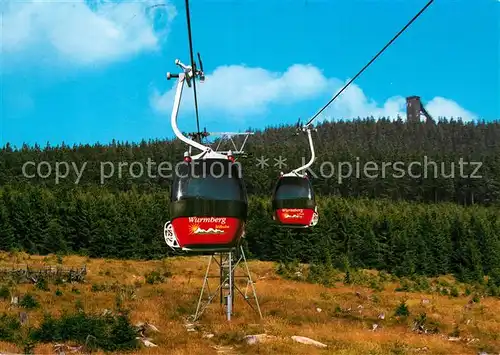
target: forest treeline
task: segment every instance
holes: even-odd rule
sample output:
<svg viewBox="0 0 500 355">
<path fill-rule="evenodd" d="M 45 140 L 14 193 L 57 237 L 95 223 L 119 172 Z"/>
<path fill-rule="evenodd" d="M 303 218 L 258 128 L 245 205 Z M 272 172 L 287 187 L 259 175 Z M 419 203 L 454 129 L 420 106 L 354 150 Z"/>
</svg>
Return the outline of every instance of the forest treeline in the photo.
<svg viewBox="0 0 500 355">
<path fill-rule="evenodd" d="M 434 122 L 409 123 L 404 121 L 376 120 L 369 118 L 352 121 L 326 122 L 317 125 L 317 132 L 313 132 L 317 158 L 310 172 L 317 194 L 343 197 L 376 198 L 424 202 L 451 202 L 463 205 L 479 204 L 486 205 L 500 204 L 500 122 L 465 123 L 461 121 L 445 120 Z M 168 173 L 159 174 L 158 168 L 165 162 L 173 166 L 181 159 L 186 147 L 177 140 L 157 140 L 138 143 L 119 143 L 72 146 L 20 147 L 15 149 L 8 144 L 0 150 L 0 186 L 11 185 L 33 184 L 60 189 L 73 189 L 75 185 L 89 187 L 98 185 L 108 191 L 126 191 L 133 189 L 143 192 L 162 191 L 169 188 L 171 181 Z M 274 159 L 283 158 L 290 170 L 309 160 L 310 155 L 306 135 L 296 136 L 294 126 L 281 126 L 258 131 L 248 139 L 245 149 L 250 156 L 240 159 L 249 195 L 270 195 L 280 170 Z M 266 168 L 257 167 L 257 159 L 262 156 L 268 159 Z M 57 163 L 62 176 L 56 181 L 55 172 Z"/>
<path fill-rule="evenodd" d="M 245 244 L 250 256 L 264 260 L 324 263 L 329 262 L 341 267 L 346 257 L 352 267 L 374 268 L 401 275 L 421 274 L 430 275 L 454 273 L 463 281 L 481 280 L 484 275 L 494 275 L 500 281 L 500 208 L 495 206 L 486 207 L 477 205 L 466 207 L 451 203 L 429 204 L 402 201 L 374 200 L 363 198 L 322 197 L 318 199 L 321 216 L 317 227 L 307 230 L 288 230 L 277 227 L 272 220 L 270 201 L 268 197 L 250 196 L 249 215 Z M 167 191 L 144 193 L 136 191 L 111 192 L 98 188 L 76 188 L 72 190 L 60 190 L 37 186 L 26 185 L 22 187 L 0 187 L 0 250 L 22 250 L 36 254 L 59 253 L 76 253 L 95 257 L 140 259 L 161 258 L 174 254 L 166 245 L 163 238 L 163 225 L 169 218 L 169 195 Z"/>
</svg>

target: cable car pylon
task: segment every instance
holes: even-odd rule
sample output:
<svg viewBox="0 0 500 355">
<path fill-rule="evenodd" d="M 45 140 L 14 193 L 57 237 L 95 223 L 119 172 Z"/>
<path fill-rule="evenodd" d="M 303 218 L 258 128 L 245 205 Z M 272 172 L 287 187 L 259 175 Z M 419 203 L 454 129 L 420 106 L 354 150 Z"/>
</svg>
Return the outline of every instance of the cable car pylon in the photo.
<svg viewBox="0 0 500 355">
<path fill-rule="evenodd" d="M 176 59 L 175 64 L 182 69 L 179 74 L 167 73 L 167 79 L 178 78 L 171 116 L 172 129 L 177 138 L 188 145 L 188 150 L 184 154 L 184 159 L 176 167 L 171 191 L 170 206 L 170 220 L 164 224 L 164 238 L 167 245 L 174 250 L 202 252 L 210 255 L 209 260 L 194 319 L 198 320 L 206 308 L 213 300 L 212 294 L 205 303 L 203 297 L 208 286 L 208 282 L 212 261 L 218 256 L 220 260 L 218 267 L 219 286 L 217 289 L 228 320 L 231 320 L 236 292 L 241 293 L 249 305 L 262 317 L 255 288 L 250 273 L 242 244 L 245 232 L 248 210 L 248 200 L 246 188 L 239 163 L 235 163 L 235 155 L 232 151 L 220 152 L 202 144 L 202 136 L 207 134 L 198 130 L 197 135 L 185 136 L 177 126 L 178 114 L 184 86 L 186 84 L 195 90 L 195 79 L 205 80 L 201 62 L 198 70 L 194 61 L 188 66 Z M 247 288 L 251 288 L 256 307 L 252 306 L 247 293 L 243 294 L 236 283 L 235 271 L 237 266 L 242 266 L 247 283 Z M 189 34 L 191 38 L 188 4 L 186 0 Z M 199 150 L 199 154 L 191 155 L 192 148 Z M 190 38 L 190 49 L 192 58 L 192 43 Z"/>
<path fill-rule="evenodd" d="M 217 253 L 210 256 L 198 302 L 195 313 L 192 317 L 192 321 L 197 321 L 212 302 L 218 295 L 220 304 L 223 308 L 227 320 L 230 321 L 233 314 L 235 296 L 238 292 L 247 304 L 263 318 L 254 282 L 251 275 L 243 248 L 241 245 L 239 248 L 225 253 Z M 211 293 L 210 288 L 209 280 L 214 277 L 219 279 L 218 287 Z M 244 279 L 245 285 L 245 292 L 237 285 L 237 280 Z M 215 264 L 217 273 L 215 276 L 211 274 L 213 264 Z M 236 275 L 237 268 L 243 269 L 243 275 Z M 251 303 L 253 298 L 254 304 Z"/>
</svg>

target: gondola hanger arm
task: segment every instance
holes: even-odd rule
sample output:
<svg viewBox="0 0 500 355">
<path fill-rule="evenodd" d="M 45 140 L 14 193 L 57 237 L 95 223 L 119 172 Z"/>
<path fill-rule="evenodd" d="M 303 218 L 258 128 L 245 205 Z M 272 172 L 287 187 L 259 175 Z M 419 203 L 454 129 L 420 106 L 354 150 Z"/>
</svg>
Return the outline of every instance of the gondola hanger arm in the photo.
<svg viewBox="0 0 500 355">
<path fill-rule="evenodd" d="M 202 76 L 201 71 L 194 72 L 191 66 L 188 66 L 184 64 L 177 59 L 175 62 L 176 65 L 180 67 L 183 71 L 179 74 L 167 73 L 167 79 L 169 80 L 172 78 L 177 78 L 177 84 L 175 96 L 171 116 L 171 125 L 175 135 L 182 141 L 190 146 L 197 148 L 203 152 L 207 153 L 212 151 L 212 149 L 183 135 L 179 129 L 177 125 L 178 114 L 180 106 L 184 84 L 185 82 L 189 87 L 191 84 L 191 80 L 195 80 L 196 75 Z"/>
<path fill-rule="evenodd" d="M 308 124 L 308 125 L 300 127 L 300 130 L 307 133 L 310 149 L 311 153 L 311 157 L 308 163 L 292 171 L 292 173 L 299 174 L 303 171 L 307 169 L 313 164 L 316 157 L 315 158 L 315 153 L 314 146 L 312 138 L 311 131 L 316 130 L 311 124 Z"/>
</svg>

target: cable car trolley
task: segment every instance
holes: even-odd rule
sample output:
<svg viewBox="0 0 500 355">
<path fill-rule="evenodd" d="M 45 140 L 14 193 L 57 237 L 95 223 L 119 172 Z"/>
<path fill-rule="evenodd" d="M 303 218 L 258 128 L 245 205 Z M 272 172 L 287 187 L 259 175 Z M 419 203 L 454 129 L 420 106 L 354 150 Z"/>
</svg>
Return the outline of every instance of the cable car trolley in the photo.
<svg viewBox="0 0 500 355">
<path fill-rule="evenodd" d="M 167 78 L 178 78 L 177 86 L 171 118 L 171 125 L 176 136 L 191 147 L 198 149 L 202 152 L 192 156 L 189 151 L 184 153 L 184 159 L 176 167 L 171 191 L 170 214 L 171 220 L 164 225 L 164 237 L 167 245 L 174 249 L 180 249 L 186 251 L 199 251 L 222 252 L 238 248 L 244 234 L 247 217 L 247 193 L 239 163 L 235 163 L 235 159 L 231 150 L 224 154 L 217 152 L 206 146 L 183 135 L 177 127 L 177 119 L 184 83 L 191 87 L 191 80 L 198 76 L 202 81 L 204 77 L 203 72 L 194 70 L 192 66 L 186 66 L 176 59 L 176 64 L 184 70 L 179 74 L 167 73 Z"/>
<path fill-rule="evenodd" d="M 288 173 L 281 172 L 280 177 L 275 187 L 272 199 L 273 218 L 280 226 L 292 228 L 307 228 L 317 225 L 319 217 L 313 188 L 305 170 L 311 166 L 315 159 L 315 155 L 311 132 L 313 129 L 311 125 L 299 127 L 298 123 L 298 130 L 307 133 L 311 154 L 311 158 L 308 163 Z"/>
</svg>

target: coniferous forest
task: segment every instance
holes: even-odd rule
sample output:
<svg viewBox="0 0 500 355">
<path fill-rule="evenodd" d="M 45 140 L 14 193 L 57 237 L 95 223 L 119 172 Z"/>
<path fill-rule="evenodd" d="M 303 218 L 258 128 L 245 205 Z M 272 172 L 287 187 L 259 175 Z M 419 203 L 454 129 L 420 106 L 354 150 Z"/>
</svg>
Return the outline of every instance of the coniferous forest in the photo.
<svg viewBox="0 0 500 355">
<path fill-rule="evenodd" d="M 465 123 L 453 120 L 414 122 L 375 120 L 371 118 L 352 121 L 324 122 L 313 133 L 317 159 L 309 171 L 319 204 L 320 222 L 313 229 L 301 231 L 281 229 L 275 226 L 271 218 L 270 196 L 280 170 L 294 169 L 310 159 L 306 135 L 295 135 L 295 126 L 282 126 L 254 132 L 244 147 L 249 156 L 240 158 L 249 195 L 249 217 L 245 244 L 251 256 L 266 260 L 342 263 L 347 257 L 351 266 L 384 270 L 401 275 L 419 274 L 430 275 L 452 273 L 464 280 L 478 280 L 487 274 L 500 281 L 500 122 Z M 22 250 L 32 253 L 78 253 L 96 257 L 123 258 L 157 258 L 173 254 L 163 241 L 163 225 L 169 218 L 170 178 L 159 171 L 162 161 L 174 165 L 181 160 L 186 147 L 178 141 L 156 141 L 136 143 L 116 142 L 106 145 L 12 147 L 7 145 L 0 150 L 0 250 Z M 281 155 L 288 167 L 273 166 Z M 268 167 L 257 166 L 259 157 L 267 158 Z M 57 167 L 59 178 L 54 174 Z"/>
</svg>

